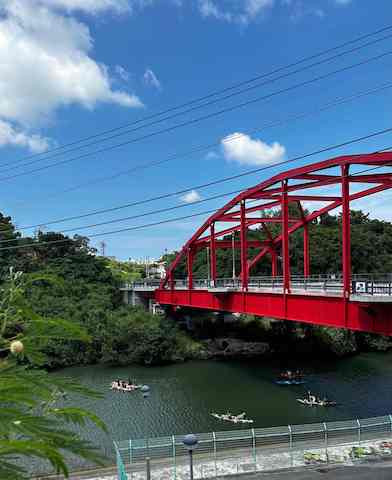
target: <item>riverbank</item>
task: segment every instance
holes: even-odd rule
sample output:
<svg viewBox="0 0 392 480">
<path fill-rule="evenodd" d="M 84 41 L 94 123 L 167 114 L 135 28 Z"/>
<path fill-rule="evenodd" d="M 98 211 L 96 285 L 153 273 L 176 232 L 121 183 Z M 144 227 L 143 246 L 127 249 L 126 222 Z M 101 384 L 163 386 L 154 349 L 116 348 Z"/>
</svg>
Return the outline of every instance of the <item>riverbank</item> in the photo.
<svg viewBox="0 0 392 480">
<path fill-rule="evenodd" d="M 68 358 L 66 365 L 98 363 L 119 366 L 138 364 L 143 365 L 162 365 L 194 360 L 229 359 L 274 357 L 291 359 L 310 358 L 317 352 L 318 357 L 341 358 L 366 352 L 378 351 L 385 352 L 392 348 L 392 338 L 339 329 L 302 324 L 297 322 L 281 321 L 268 318 L 227 314 L 223 315 L 203 312 L 194 313 L 180 312 L 174 317 L 154 316 L 133 308 L 125 310 L 120 323 L 112 325 L 107 333 L 108 339 L 96 351 L 94 355 L 86 354 L 80 362 L 80 355 L 75 360 Z M 54 359 L 52 365 L 63 366 L 61 358 L 57 365 Z"/>
<path fill-rule="evenodd" d="M 302 324 L 296 322 L 280 321 L 268 318 L 250 316 L 222 315 L 204 314 L 196 316 L 188 315 L 186 325 L 191 327 L 190 331 L 183 332 L 185 346 L 189 341 L 192 348 L 188 349 L 189 356 L 185 355 L 182 359 L 243 358 L 267 356 L 311 358 L 316 351 L 318 356 L 341 358 L 366 352 L 384 352 L 392 348 L 392 338 L 339 329 Z"/>
</svg>

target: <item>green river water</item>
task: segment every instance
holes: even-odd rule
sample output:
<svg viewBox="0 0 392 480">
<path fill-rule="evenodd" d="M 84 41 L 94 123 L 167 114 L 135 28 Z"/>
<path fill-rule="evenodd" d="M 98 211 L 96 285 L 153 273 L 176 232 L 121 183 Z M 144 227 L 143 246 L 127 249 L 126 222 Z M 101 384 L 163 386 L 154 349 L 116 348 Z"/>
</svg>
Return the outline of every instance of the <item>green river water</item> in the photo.
<svg viewBox="0 0 392 480">
<path fill-rule="evenodd" d="M 109 431 L 108 436 L 92 427 L 83 431 L 83 436 L 90 439 L 108 455 L 113 456 L 112 439 L 121 440 L 179 434 L 205 432 L 244 427 L 219 422 L 210 416 L 210 412 L 246 412 L 248 417 L 255 420 L 254 427 L 259 427 L 374 416 L 392 413 L 392 353 L 371 353 L 340 360 L 317 361 L 310 358 L 305 363 L 295 362 L 289 366 L 276 360 L 266 359 L 243 361 L 201 361 L 158 367 L 144 367 L 136 366 L 111 368 L 102 366 L 74 367 L 58 371 L 53 374 L 73 377 L 85 385 L 102 392 L 104 396 L 101 400 L 77 399 L 77 404 L 98 414 L 107 424 Z M 110 390 L 111 381 L 117 378 L 127 379 L 128 377 L 151 386 L 151 396 L 144 400 L 140 392 L 128 393 L 114 392 Z M 329 409 L 304 407 L 295 400 L 308 390 L 321 395 L 325 393 L 338 402 L 338 407 Z M 289 367 L 303 369 L 309 382 L 302 386 L 280 386 L 273 383 L 280 371 Z"/>
</svg>

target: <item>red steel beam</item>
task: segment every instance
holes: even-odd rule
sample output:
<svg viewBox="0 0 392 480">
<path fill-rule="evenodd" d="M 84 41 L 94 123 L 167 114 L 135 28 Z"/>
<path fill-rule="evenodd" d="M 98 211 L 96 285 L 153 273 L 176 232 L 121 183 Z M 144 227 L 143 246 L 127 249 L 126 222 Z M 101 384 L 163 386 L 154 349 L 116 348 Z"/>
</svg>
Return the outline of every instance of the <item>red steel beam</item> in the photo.
<svg viewBox="0 0 392 480">
<path fill-rule="evenodd" d="M 241 227 L 240 231 L 241 253 L 241 271 L 242 287 L 245 292 L 248 288 L 248 263 L 247 256 L 248 252 L 247 241 L 247 231 L 246 214 L 245 199 L 241 203 Z"/>
<path fill-rule="evenodd" d="M 208 219 L 205 222 L 186 243 L 169 268 L 165 279 L 161 283 L 161 287 L 165 286 L 168 281 L 173 278 L 173 272 L 186 253 L 188 246 L 196 242 L 204 233 L 208 228 L 211 223 L 234 208 L 241 201 L 263 195 L 270 199 L 276 193 L 280 193 L 280 189 L 269 188 L 283 180 L 293 179 L 308 174 L 318 174 L 322 171 L 334 167 L 338 167 L 347 164 L 384 166 L 391 166 L 392 162 L 392 152 L 382 152 L 378 153 L 342 156 L 322 161 L 280 173 L 269 179 L 251 188 L 249 188 L 231 200 Z M 336 183 L 336 179 L 332 178 L 328 178 L 323 180 L 304 184 L 290 185 L 288 188 L 288 192 L 310 188 L 315 188 L 326 185 Z M 379 187 L 381 191 L 392 186 L 387 182 L 383 188 Z M 364 197 L 368 194 L 362 192 Z M 319 213 L 320 211 L 313 213 Z"/>
<path fill-rule="evenodd" d="M 288 186 L 287 184 L 287 180 L 282 180 L 282 199 L 281 212 L 283 218 L 282 229 L 282 245 L 283 267 L 283 276 L 284 292 L 285 294 L 290 292 L 290 262 L 289 239 L 289 206 L 287 190 Z"/>
<path fill-rule="evenodd" d="M 215 248 L 218 249 L 227 249 L 232 248 L 233 245 L 231 240 L 216 240 L 215 243 Z M 259 240 L 248 240 L 248 248 L 259 248 L 264 246 L 264 242 L 269 244 L 270 242 L 266 240 L 265 241 Z M 210 242 L 206 240 L 205 242 L 197 244 L 197 248 L 200 249 L 210 244 Z M 234 244 L 236 249 L 240 249 L 240 242 L 236 240 Z"/>
<path fill-rule="evenodd" d="M 349 178 L 350 182 L 363 183 L 381 183 L 390 182 L 391 180 L 391 174 L 374 174 L 372 175 L 351 175 Z"/>
<path fill-rule="evenodd" d="M 216 263 L 216 247 L 215 240 L 216 242 L 215 235 L 215 223 L 211 223 L 210 228 L 210 259 L 211 277 L 212 285 L 215 285 L 216 281 L 217 274 Z"/>
<path fill-rule="evenodd" d="M 344 298 L 348 300 L 351 290 L 351 250 L 350 227 L 350 188 L 349 171 L 350 165 L 346 164 L 341 167 L 342 177 L 342 199 L 343 197 L 342 206 L 342 266 L 343 278 Z"/>
<path fill-rule="evenodd" d="M 289 202 L 296 201 L 336 201 L 341 200 L 341 197 L 337 196 L 333 196 L 313 195 L 308 195 L 310 196 L 302 195 L 294 195 L 296 196 L 289 195 L 288 198 Z"/>
<path fill-rule="evenodd" d="M 304 277 L 306 278 L 310 276 L 310 264 L 309 241 L 309 224 L 306 220 L 306 216 L 302 206 L 301 201 L 298 201 L 298 205 L 303 223 L 303 251 L 304 273 Z"/>
<path fill-rule="evenodd" d="M 193 267 L 194 253 L 192 248 L 188 248 L 187 259 L 188 282 L 188 289 L 191 290 L 193 289 Z"/>
<path fill-rule="evenodd" d="M 252 213 L 264 210 L 267 210 L 280 205 L 280 199 L 276 201 L 265 204 L 258 205 L 254 207 L 247 208 L 246 210 L 246 214 Z M 228 216 L 233 217 L 240 217 L 242 211 L 238 210 L 237 211 L 231 212 L 227 214 L 220 217 L 220 218 L 224 218 Z"/>
<path fill-rule="evenodd" d="M 386 190 L 392 188 L 392 182 L 389 184 L 381 185 L 373 187 L 351 195 L 350 197 L 350 201 L 358 200 L 358 199 L 381 192 Z M 313 212 L 306 217 L 306 221 L 310 223 L 310 222 L 324 214 L 329 212 L 341 206 L 342 201 L 337 201 L 318 210 Z M 252 268 L 267 252 L 264 250 L 257 255 L 251 260 L 250 264 L 250 268 Z M 289 230 L 289 234 L 292 234 L 304 225 L 304 223 L 302 220 L 293 226 Z M 276 246 L 278 244 L 283 240 L 281 235 L 274 239 L 274 243 Z"/>
<path fill-rule="evenodd" d="M 337 180 L 336 184 L 340 182 L 340 176 L 329 175 L 321 174 L 314 174 L 306 173 L 308 174 L 297 175 L 292 179 L 295 179 L 316 181 L 331 180 L 335 179 Z"/>
</svg>

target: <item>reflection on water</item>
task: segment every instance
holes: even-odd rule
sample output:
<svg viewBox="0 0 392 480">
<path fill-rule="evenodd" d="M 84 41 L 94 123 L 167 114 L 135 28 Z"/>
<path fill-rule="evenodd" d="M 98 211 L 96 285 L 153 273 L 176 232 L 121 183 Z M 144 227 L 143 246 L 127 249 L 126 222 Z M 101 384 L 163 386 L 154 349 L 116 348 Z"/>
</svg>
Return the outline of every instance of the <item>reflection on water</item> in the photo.
<svg viewBox="0 0 392 480">
<path fill-rule="evenodd" d="M 93 428 L 82 433 L 112 457 L 112 439 L 125 440 L 125 439 L 239 428 L 243 427 L 219 422 L 210 416 L 210 412 L 225 412 L 229 410 L 234 413 L 246 412 L 247 416 L 255 420 L 254 427 L 259 427 L 382 415 L 392 412 L 390 401 L 392 390 L 392 354 L 366 354 L 342 360 L 316 361 L 310 357 L 308 362 L 296 362 L 291 365 L 281 364 L 277 360 L 265 359 L 246 361 L 202 361 L 152 368 L 135 366 L 110 368 L 101 366 L 76 367 L 63 370 L 53 374 L 72 377 L 104 394 L 102 400 L 78 399 L 78 405 L 97 413 L 106 423 L 109 429 L 109 436 Z M 145 400 L 140 392 L 124 393 L 110 391 L 110 383 L 117 378 L 128 379 L 128 377 L 151 386 L 151 396 Z M 307 375 L 308 384 L 299 386 L 280 386 L 273 383 L 280 371 L 288 367 L 303 369 Z M 321 395 L 326 394 L 338 403 L 338 407 L 329 409 L 305 407 L 295 401 L 308 390 Z"/>
</svg>

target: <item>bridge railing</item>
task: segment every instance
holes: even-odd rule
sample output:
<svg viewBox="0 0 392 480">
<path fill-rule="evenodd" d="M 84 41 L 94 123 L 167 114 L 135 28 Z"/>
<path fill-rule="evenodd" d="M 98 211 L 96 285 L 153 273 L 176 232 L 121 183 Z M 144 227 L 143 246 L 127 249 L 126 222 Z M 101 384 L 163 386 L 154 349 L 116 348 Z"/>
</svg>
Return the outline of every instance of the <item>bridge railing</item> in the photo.
<svg viewBox="0 0 392 480">
<path fill-rule="evenodd" d="M 155 287 L 158 288 L 160 284 L 161 281 L 158 279 L 141 279 L 143 280 L 139 280 L 132 282 L 128 283 L 124 283 L 122 286 L 123 289 L 145 288 L 151 288 Z"/>
<path fill-rule="evenodd" d="M 324 292 L 328 293 L 342 294 L 343 288 L 343 280 L 341 274 L 327 274 L 325 275 L 313 275 L 309 276 L 295 275 L 291 275 L 291 291 Z M 352 294 L 359 295 L 384 296 L 392 296 L 392 274 L 356 274 L 352 276 L 351 288 Z M 275 291 L 280 294 L 283 290 L 283 276 L 251 276 L 248 281 L 248 288 L 251 289 L 261 290 L 265 289 Z M 193 279 L 193 289 L 211 289 L 215 288 L 242 289 L 241 278 L 217 278 L 214 283 L 211 279 Z M 126 289 L 151 289 L 158 288 L 160 284 L 160 279 L 145 279 L 122 286 Z M 182 279 L 175 279 L 173 283 L 175 289 L 189 289 L 189 284 L 188 279 L 184 278 Z M 165 286 L 169 289 L 170 285 Z"/>
<path fill-rule="evenodd" d="M 219 477 L 226 475 L 256 471 L 270 471 L 287 468 L 306 466 L 321 466 L 329 464 L 353 463 L 385 457 L 392 458 L 392 415 L 382 417 L 288 426 L 203 433 L 197 435 L 198 445 L 194 453 L 194 478 L 199 479 Z M 120 479 L 141 480 L 146 479 L 145 462 L 148 457 L 152 468 L 152 480 L 164 479 L 181 480 L 189 477 L 188 453 L 183 444 L 183 436 L 168 436 L 159 438 L 141 439 L 132 439 L 125 442 L 115 442 L 119 471 L 124 475 Z"/>
</svg>

